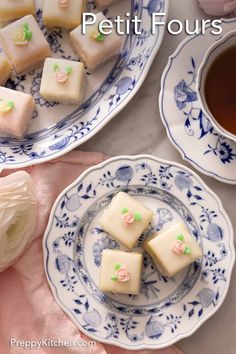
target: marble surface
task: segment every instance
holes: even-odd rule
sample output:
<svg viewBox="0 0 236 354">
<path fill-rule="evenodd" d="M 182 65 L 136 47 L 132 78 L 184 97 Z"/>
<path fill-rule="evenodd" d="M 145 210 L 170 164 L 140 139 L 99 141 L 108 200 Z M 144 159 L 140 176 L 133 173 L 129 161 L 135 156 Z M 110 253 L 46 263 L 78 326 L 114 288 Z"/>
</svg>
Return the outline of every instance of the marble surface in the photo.
<svg viewBox="0 0 236 354">
<path fill-rule="evenodd" d="M 166 133 L 160 118 L 158 103 L 158 98 L 160 87 L 160 81 L 162 72 L 166 65 L 168 56 L 173 53 L 179 43 L 183 40 L 186 35 L 173 36 L 166 33 L 164 39 L 162 46 L 141 89 L 136 96 L 121 113 L 100 132 L 88 142 L 81 146 L 82 150 L 97 151 L 113 156 L 124 154 L 129 155 L 147 153 L 164 159 L 171 160 L 184 164 L 192 169 L 192 166 L 182 160 L 181 156 L 168 140 Z M 178 342 L 178 346 L 183 350 L 185 354 L 234 354 L 236 351 L 236 310 L 236 270 L 234 270 L 231 283 L 230 290 L 224 303 L 218 312 L 209 320 L 192 336 L 182 341 Z M 221 199 L 225 209 L 229 215 L 233 223 L 234 231 L 236 231 L 236 186 L 225 185 L 203 175 L 200 175 L 207 184 Z M 206 17 L 198 7 L 196 0 L 170 0 L 170 4 L 169 19 L 176 18 L 183 20 L 187 18 L 191 20 L 198 19 Z"/>
</svg>

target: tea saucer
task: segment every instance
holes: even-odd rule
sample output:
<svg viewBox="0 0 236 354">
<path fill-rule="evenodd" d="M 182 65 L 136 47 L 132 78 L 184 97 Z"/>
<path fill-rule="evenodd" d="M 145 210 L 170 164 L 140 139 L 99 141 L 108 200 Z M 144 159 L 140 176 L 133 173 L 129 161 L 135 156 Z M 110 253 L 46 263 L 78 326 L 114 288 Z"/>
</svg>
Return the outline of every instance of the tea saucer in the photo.
<svg viewBox="0 0 236 354">
<path fill-rule="evenodd" d="M 132 350 L 162 348 L 192 334 L 210 317 L 216 312 L 223 302 L 228 290 L 235 255 L 232 226 L 218 198 L 204 183 L 198 176 L 189 169 L 179 164 L 161 160 L 150 156 L 142 155 L 133 157 L 123 156 L 110 159 L 86 171 L 71 185 L 63 191 L 54 204 L 43 240 L 44 262 L 47 279 L 57 303 L 83 332 L 96 340 Z M 145 253 L 140 295 L 133 296 L 100 292 L 98 284 L 102 251 L 106 249 L 118 249 L 122 247 L 99 227 L 99 219 L 113 197 L 120 189 L 134 196 L 154 211 L 154 217 L 149 227 L 139 239 L 137 246 L 142 247 L 143 241 L 154 232 L 168 226 L 172 221 L 182 221 L 203 249 L 203 257 L 172 278 L 166 278 L 159 273 L 148 256 Z"/>
<path fill-rule="evenodd" d="M 196 92 L 196 82 L 197 72 L 207 50 L 214 42 L 219 40 L 227 33 L 235 29 L 236 19 L 222 19 L 223 34 L 217 36 L 210 33 L 211 28 L 208 27 L 205 35 L 199 34 L 186 38 L 179 46 L 173 55 L 169 59 L 167 66 L 163 72 L 159 102 L 160 112 L 162 120 L 166 128 L 169 139 L 179 151 L 184 159 L 193 165 L 197 170 L 222 182 L 230 184 L 236 184 L 236 143 L 218 134 L 209 121 L 203 114 Z"/>
</svg>

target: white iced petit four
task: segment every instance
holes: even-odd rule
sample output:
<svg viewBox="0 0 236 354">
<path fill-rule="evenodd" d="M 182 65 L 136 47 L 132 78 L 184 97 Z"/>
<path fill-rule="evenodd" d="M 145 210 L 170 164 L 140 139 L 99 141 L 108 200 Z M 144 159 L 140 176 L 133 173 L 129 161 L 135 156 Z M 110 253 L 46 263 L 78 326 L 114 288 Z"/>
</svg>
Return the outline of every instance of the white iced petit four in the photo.
<svg viewBox="0 0 236 354">
<path fill-rule="evenodd" d="M 84 67 L 82 63 L 68 60 L 60 59 L 49 58 L 45 60 L 42 78 L 41 82 L 40 93 L 46 100 L 50 101 L 54 101 L 61 102 L 67 104 L 73 104 L 80 105 L 83 99 L 85 90 L 85 72 Z"/>
<path fill-rule="evenodd" d="M 44 0 L 43 13 L 43 21 L 46 26 L 51 28 L 58 27 L 69 29 L 73 29 L 81 24 L 82 14 L 85 9 L 85 0 Z"/>
<path fill-rule="evenodd" d="M 9 22 L 20 18 L 24 16 L 32 14 L 33 16 L 35 13 L 35 1 L 33 0 L 1 0 L 0 3 L 0 22 Z"/>
<path fill-rule="evenodd" d="M 121 0 L 95 0 L 96 7 L 99 9 L 101 9 L 111 6 L 120 1 Z"/>
<path fill-rule="evenodd" d="M 151 220 L 153 215 L 153 211 L 148 208 L 140 202 L 134 198 L 127 194 L 123 192 L 119 192 L 113 199 L 111 203 L 108 207 L 104 212 L 100 220 L 100 224 L 103 230 L 110 234 L 113 238 L 130 248 L 134 246 L 139 237 L 142 233 L 147 227 Z"/>
<path fill-rule="evenodd" d="M 198 244 L 183 224 L 177 223 L 166 229 L 161 232 L 157 232 L 146 241 L 144 245 L 144 248 L 149 255 L 150 255 L 160 272 L 165 276 L 171 277 L 184 268 L 202 256 L 202 251 Z"/>
<path fill-rule="evenodd" d="M 98 26 L 101 21 L 107 18 L 101 13 L 96 14 L 96 23 L 87 25 L 85 34 L 82 33 L 82 25 L 73 30 L 70 34 L 71 43 L 74 50 L 76 54 L 84 64 L 89 71 L 91 72 L 113 58 L 120 53 L 121 48 L 122 44 L 122 37 L 118 35 L 113 29 L 112 34 L 104 35 L 99 32 Z"/>
<path fill-rule="evenodd" d="M 0 86 L 4 85 L 9 78 L 10 78 L 12 70 L 12 66 L 8 58 L 2 50 L 0 47 Z"/>
<path fill-rule="evenodd" d="M 137 253 L 127 252 L 116 250 L 107 250 L 109 249 L 103 251 L 101 264 L 99 285 L 101 292 L 111 292 L 116 293 L 131 294 L 136 295 L 140 292 L 141 278 L 142 267 L 143 261 L 143 257 L 141 253 Z"/>
<path fill-rule="evenodd" d="M 0 132 L 1 136 L 11 136 L 21 138 L 26 131 L 31 120 L 33 111 L 35 107 L 35 103 L 33 99 L 30 95 L 20 92 L 3 87 L 0 87 Z"/>
<path fill-rule="evenodd" d="M 42 63 L 45 59 L 47 57 L 51 56 L 51 51 L 48 43 L 46 39 L 40 29 L 36 21 L 32 15 L 28 15 L 12 23 L 5 27 L 0 30 L 0 40 L 5 51 L 13 65 L 14 68 L 17 74 L 19 74 L 36 67 Z"/>
</svg>

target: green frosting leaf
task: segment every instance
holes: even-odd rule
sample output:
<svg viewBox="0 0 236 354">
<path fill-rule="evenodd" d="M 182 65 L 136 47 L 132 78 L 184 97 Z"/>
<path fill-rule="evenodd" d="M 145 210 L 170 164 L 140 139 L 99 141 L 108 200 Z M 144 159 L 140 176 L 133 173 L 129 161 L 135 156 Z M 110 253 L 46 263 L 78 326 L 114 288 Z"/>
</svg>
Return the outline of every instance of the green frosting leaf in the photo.
<svg viewBox="0 0 236 354">
<path fill-rule="evenodd" d="M 28 23 L 24 23 L 23 25 L 24 37 L 26 41 L 30 41 L 32 38 L 32 32 L 29 28 L 29 27 Z"/>
<path fill-rule="evenodd" d="M 7 102 L 9 103 L 7 103 L 10 108 L 13 109 L 15 105 L 15 102 L 11 100 L 9 101 Z"/>
<path fill-rule="evenodd" d="M 23 29 L 26 31 L 30 30 L 29 29 L 29 27 L 28 23 L 24 23 L 23 25 Z"/>
<path fill-rule="evenodd" d="M 187 246 L 186 246 L 184 250 L 184 254 L 189 255 L 192 253 L 191 247 Z"/>
<path fill-rule="evenodd" d="M 113 281 L 118 281 L 118 277 L 116 276 L 112 276 L 111 279 Z"/>
<path fill-rule="evenodd" d="M 25 36 L 25 40 L 30 41 L 32 38 L 32 32 L 30 31 L 26 31 L 24 32 Z"/>
<path fill-rule="evenodd" d="M 142 218 L 142 216 L 140 212 L 136 212 L 134 215 L 135 222 L 136 221 L 140 221 Z"/>
<path fill-rule="evenodd" d="M 177 240 L 184 241 L 184 237 L 182 233 L 180 236 L 179 234 L 176 238 Z"/>
<path fill-rule="evenodd" d="M 95 40 L 96 38 L 96 41 L 101 42 L 103 42 L 105 39 L 105 35 L 101 33 L 100 33 L 96 36 Z"/>
<path fill-rule="evenodd" d="M 122 266 L 120 264 L 116 264 L 115 266 L 115 270 L 119 270 Z"/>
<path fill-rule="evenodd" d="M 73 71 L 73 70 L 71 66 L 70 66 L 66 68 L 66 72 L 69 76 Z"/>
<path fill-rule="evenodd" d="M 123 208 L 121 211 L 122 214 L 124 214 L 128 213 L 129 209 L 128 211 L 128 208 Z"/>
<path fill-rule="evenodd" d="M 59 65 L 58 64 L 54 64 L 53 66 L 53 70 L 56 71 L 59 69 Z"/>
</svg>

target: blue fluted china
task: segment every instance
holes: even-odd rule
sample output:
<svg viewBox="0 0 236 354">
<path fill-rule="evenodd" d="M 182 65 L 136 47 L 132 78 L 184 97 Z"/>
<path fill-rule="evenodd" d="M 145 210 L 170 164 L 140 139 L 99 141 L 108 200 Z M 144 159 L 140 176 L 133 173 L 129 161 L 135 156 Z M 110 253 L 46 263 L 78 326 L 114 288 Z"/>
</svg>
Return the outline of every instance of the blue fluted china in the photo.
<svg viewBox="0 0 236 354">
<path fill-rule="evenodd" d="M 121 157 L 113 158 L 87 171 L 58 197 L 52 210 L 48 226 L 43 240 L 44 260 L 46 275 L 56 301 L 82 331 L 97 340 L 134 350 L 145 348 L 162 348 L 190 335 L 220 307 L 228 290 L 234 259 L 233 230 L 219 200 L 197 175 L 187 168 L 177 164 L 159 160 L 153 157 L 143 155 L 134 157 Z M 118 190 L 122 190 L 142 201 L 154 211 L 154 219 L 138 241 L 137 247 L 141 247 L 144 240 L 154 232 L 168 226 L 174 220 L 183 222 L 188 228 L 203 249 L 203 257 L 188 268 L 171 278 L 164 277 L 157 270 L 148 256 L 144 254 L 143 274 L 140 294 L 136 296 L 107 293 L 101 293 L 98 286 L 102 250 L 107 249 L 118 249 L 122 247 L 100 228 L 98 221 L 102 213 Z"/>
<path fill-rule="evenodd" d="M 119 112 L 136 94 L 147 74 L 153 60 L 161 44 L 164 32 L 164 26 L 157 27 L 157 35 L 151 35 L 151 17 L 153 12 L 168 12 L 168 0 L 124 0 L 104 11 L 108 18 L 113 18 L 118 15 L 125 19 L 125 12 L 130 12 L 132 19 L 135 15 L 142 20 L 140 29 L 142 33 L 138 35 L 131 34 L 126 36 L 121 53 L 117 60 L 110 63 L 88 77 L 88 91 L 85 101 L 81 107 L 69 106 L 47 101 L 41 97 L 39 91 L 42 73 L 42 69 L 34 70 L 23 76 L 13 76 L 7 83 L 7 87 L 32 94 L 36 104 L 36 108 L 30 130 L 24 140 L 19 140 L 7 138 L 0 138 L 0 167 L 15 168 L 44 162 L 62 155 L 83 143 L 93 136 Z M 37 11 L 36 17 L 41 28 L 51 47 L 54 57 L 77 60 L 69 44 L 69 34 L 59 29 L 51 31 L 45 28 L 42 22 L 42 0 L 37 0 Z M 88 12 L 96 11 L 93 1 L 89 0 L 88 5 Z"/>
<path fill-rule="evenodd" d="M 193 165 L 197 170 L 222 182 L 232 184 L 236 184 L 236 143 L 218 134 L 214 129 L 210 122 L 203 114 L 196 92 L 196 80 L 198 69 L 208 48 L 216 41 L 222 38 L 222 36 L 234 29 L 235 29 L 236 19 L 230 19 L 222 21 L 223 34 L 218 36 L 210 34 L 210 28 L 208 28 L 205 35 L 197 35 L 189 37 L 182 42 L 175 52 L 170 58 L 162 77 L 161 90 L 159 101 L 160 112 L 170 140 L 173 144 L 180 152 L 183 158 Z"/>
</svg>

